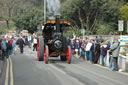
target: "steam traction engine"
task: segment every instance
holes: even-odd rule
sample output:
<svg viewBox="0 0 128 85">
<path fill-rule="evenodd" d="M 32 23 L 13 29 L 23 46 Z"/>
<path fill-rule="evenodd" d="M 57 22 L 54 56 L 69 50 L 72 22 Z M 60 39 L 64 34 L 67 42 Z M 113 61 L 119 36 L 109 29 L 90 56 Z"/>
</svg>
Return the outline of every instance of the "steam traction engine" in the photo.
<svg viewBox="0 0 128 85">
<path fill-rule="evenodd" d="M 43 61 L 47 64 L 50 56 L 51 57 L 56 57 L 60 56 L 62 62 L 63 61 L 68 61 L 66 62 L 70 64 L 71 62 L 71 56 L 72 58 L 71 50 L 70 46 L 68 46 L 67 38 L 63 36 L 64 27 L 72 26 L 70 25 L 72 24 L 64 20 L 60 20 L 58 15 L 57 17 L 56 15 L 56 19 L 54 20 L 48 20 L 44 22 L 43 21 L 43 26 L 44 26 L 42 30 L 42 37 L 41 35 L 38 39 L 37 46 L 37 57 L 39 61 L 45 60 Z"/>
</svg>

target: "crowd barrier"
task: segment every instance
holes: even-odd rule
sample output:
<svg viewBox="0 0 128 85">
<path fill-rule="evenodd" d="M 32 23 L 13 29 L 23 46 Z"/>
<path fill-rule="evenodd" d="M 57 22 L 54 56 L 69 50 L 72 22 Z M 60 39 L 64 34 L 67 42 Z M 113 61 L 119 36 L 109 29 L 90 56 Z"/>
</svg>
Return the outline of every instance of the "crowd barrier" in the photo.
<svg viewBox="0 0 128 85">
<path fill-rule="evenodd" d="M 126 56 L 124 56 L 120 54 L 118 60 L 119 71 L 128 72 L 128 57 Z M 108 52 L 107 55 L 104 59 L 105 66 L 109 67 L 109 63 L 110 65 L 109 60 L 110 56 Z M 98 62 L 100 65 L 101 63 L 101 55 Z"/>
</svg>

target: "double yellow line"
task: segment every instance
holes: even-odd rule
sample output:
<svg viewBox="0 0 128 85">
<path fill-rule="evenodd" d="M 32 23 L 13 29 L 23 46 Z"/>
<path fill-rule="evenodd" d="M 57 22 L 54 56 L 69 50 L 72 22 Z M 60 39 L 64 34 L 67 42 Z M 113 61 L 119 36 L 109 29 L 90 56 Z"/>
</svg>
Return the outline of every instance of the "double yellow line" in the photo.
<svg viewBox="0 0 128 85">
<path fill-rule="evenodd" d="M 14 79 L 13 79 L 13 66 L 12 66 L 12 61 L 10 57 L 7 59 L 7 67 L 6 67 L 6 77 L 5 77 L 5 85 L 14 85 Z M 9 82 L 9 79 L 10 79 L 10 82 Z M 9 72 L 11 73 L 9 74 Z M 10 83 L 10 84 L 9 83 Z"/>
</svg>

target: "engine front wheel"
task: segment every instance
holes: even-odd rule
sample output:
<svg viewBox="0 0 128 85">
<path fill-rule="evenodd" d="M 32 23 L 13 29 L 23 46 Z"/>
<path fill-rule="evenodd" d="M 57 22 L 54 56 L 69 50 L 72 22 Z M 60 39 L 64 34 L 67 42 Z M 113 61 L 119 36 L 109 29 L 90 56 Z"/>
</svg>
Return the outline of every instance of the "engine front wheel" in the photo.
<svg viewBox="0 0 128 85">
<path fill-rule="evenodd" d="M 67 48 L 67 53 L 66 60 L 69 65 L 71 62 L 72 57 L 71 48 L 69 45 Z"/>
<path fill-rule="evenodd" d="M 44 54 L 44 60 L 45 64 L 48 64 L 49 52 L 48 46 L 46 44 Z"/>
</svg>

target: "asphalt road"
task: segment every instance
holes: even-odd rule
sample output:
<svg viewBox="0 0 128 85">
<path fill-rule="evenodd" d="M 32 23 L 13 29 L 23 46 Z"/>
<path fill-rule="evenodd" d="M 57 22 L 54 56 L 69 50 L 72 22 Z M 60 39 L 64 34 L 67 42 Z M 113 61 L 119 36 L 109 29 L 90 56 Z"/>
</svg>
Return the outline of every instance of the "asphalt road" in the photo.
<svg viewBox="0 0 128 85">
<path fill-rule="evenodd" d="M 10 61 L 9 65 L 12 61 L 12 66 L 10 65 L 9 72 L 11 72 L 8 74 L 10 79 L 6 80 L 8 77 L 6 78 L 5 76 L 5 84 L 7 80 L 8 81 L 12 81 L 13 82 L 9 82 L 5 85 L 13 85 L 128 85 L 128 75 L 119 73 L 118 72 L 114 72 L 108 69 L 103 68 L 99 66 L 91 64 L 87 62 L 84 62 L 74 57 L 72 59 L 72 64 L 68 64 L 65 62 L 61 62 L 59 58 L 51 58 L 49 64 L 45 65 L 43 61 L 37 61 L 36 52 L 33 52 L 32 49 L 26 48 L 25 47 L 25 52 L 22 54 L 19 53 L 19 49 L 14 57 L 14 55 L 9 56 L 11 57 L 9 61 Z M 5 74 L 7 74 L 7 68 Z M 13 69 L 10 68 L 12 67 Z"/>
</svg>

